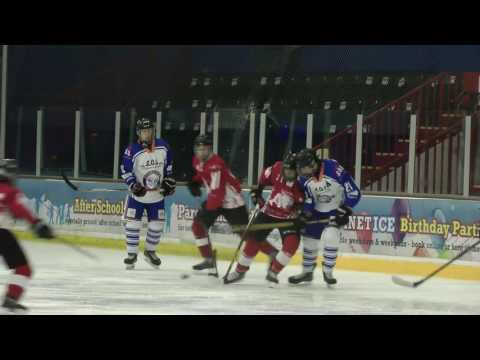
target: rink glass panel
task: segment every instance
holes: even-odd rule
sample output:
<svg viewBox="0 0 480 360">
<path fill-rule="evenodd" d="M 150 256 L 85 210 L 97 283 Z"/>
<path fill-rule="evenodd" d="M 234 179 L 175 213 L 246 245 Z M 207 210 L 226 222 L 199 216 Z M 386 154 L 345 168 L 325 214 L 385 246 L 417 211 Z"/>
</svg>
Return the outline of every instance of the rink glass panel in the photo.
<svg viewBox="0 0 480 360">
<path fill-rule="evenodd" d="M 200 134 L 200 111 L 192 110 L 169 110 L 162 112 L 162 138 L 169 144 L 173 154 L 173 172 L 177 181 L 189 181 L 193 175 L 192 166 L 193 146 L 194 138 Z M 206 125 L 206 133 L 211 135 L 211 126 Z"/>
<path fill-rule="evenodd" d="M 444 117 L 440 111 L 421 111 L 417 118 L 417 126 L 416 137 L 417 145 L 415 161 L 414 184 L 413 193 L 419 193 L 457 195 L 462 195 L 463 191 L 465 146 L 465 119 L 464 115 Z M 473 177 L 473 168 L 470 168 L 470 177 Z M 469 156 L 472 160 L 473 153 Z"/>
<path fill-rule="evenodd" d="M 124 153 L 126 148 L 133 142 L 137 140 L 137 137 L 135 129 L 135 124 L 137 117 L 137 112 L 134 108 L 130 108 L 120 112 L 121 114 L 120 140 L 120 142 L 119 168 L 117 170 L 119 179 L 121 179 L 121 174 L 120 167 L 122 163 L 122 157 Z"/>
<path fill-rule="evenodd" d="M 386 111 L 380 113 L 372 118 L 364 119 L 362 138 L 362 160 L 361 164 L 362 168 L 362 189 L 374 191 L 407 192 L 408 162 L 410 123 L 411 112 L 403 111 Z M 353 137 L 356 137 L 356 124 L 353 133 Z"/>
<path fill-rule="evenodd" d="M 225 161 L 232 171 L 233 174 L 243 183 L 247 183 L 248 169 L 249 148 L 250 114 L 243 109 L 222 109 L 218 111 L 219 116 L 218 153 Z"/>
<path fill-rule="evenodd" d="M 41 175 L 46 176 L 56 176 L 60 175 L 60 170 L 63 168 L 68 175 L 73 176 L 74 158 L 75 122 L 75 109 L 53 108 L 46 108 L 44 111 L 43 126 L 43 137 L 42 158 Z"/>
<path fill-rule="evenodd" d="M 318 110 L 313 112 L 313 133 L 312 146 L 314 147 L 321 144 L 326 140 L 340 133 L 350 126 L 355 125 L 357 113 L 345 110 Z M 348 137 L 346 137 L 340 142 L 333 142 L 328 145 L 327 148 L 329 152 L 328 158 L 337 160 L 348 172 L 352 174 L 354 173 L 355 152 L 355 142 L 350 133 Z"/>
<path fill-rule="evenodd" d="M 307 118 L 308 112 L 294 110 L 292 111 L 272 111 L 266 114 L 265 148 L 264 167 L 270 166 L 277 161 L 281 161 L 290 152 L 297 152 L 306 147 Z"/>
<path fill-rule="evenodd" d="M 480 194 L 480 141 L 480 118 L 477 114 L 477 116 L 472 116 L 472 139 L 471 150 L 472 148 L 471 157 L 471 169 L 472 177 L 471 195 L 479 196 Z"/>
<path fill-rule="evenodd" d="M 35 174 L 36 152 L 37 108 L 20 106 L 16 108 L 9 108 L 6 117 L 6 158 L 14 158 L 17 160 L 18 170 L 20 174 L 32 175 Z"/>
<path fill-rule="evenodd" d="M 111 110 L 95 109 L 83 108 L 82 119 L 80 129 L 80 160 L 79 175 L 82 177 L 112 178 L 113 172 L 114 143 L 115 139 L 115 112 Z"/>
</svg>

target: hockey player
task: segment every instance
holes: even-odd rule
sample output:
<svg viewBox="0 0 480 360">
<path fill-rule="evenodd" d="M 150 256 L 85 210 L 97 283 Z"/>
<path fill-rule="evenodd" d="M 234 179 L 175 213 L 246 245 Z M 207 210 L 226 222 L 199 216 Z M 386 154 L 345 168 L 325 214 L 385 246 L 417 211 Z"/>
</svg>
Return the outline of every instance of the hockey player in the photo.
<svg viewBox="0 0 480 360">
<path fill-rule="evenodd" d="M 137 258 L 140 238 L 141 220 L 145 210 L 147 212 L 148 226 L 145 244 L 144 257 L 147 263 L 156 268 L 160 267 L 161 261 L 156 253 L 156 248 L 159 243 L 163 228 L 164 216 L 164 198 L 175 193 L 176 182 L 173 176 L 172 153 L 169 146 L 163 139 L 155 138 L 155 130 L 154 123 L 146 118 L 140 118 L 136 124 L 138 140 L 125 150 L 121 167 L 122 177 L 127 185 L 130 193 L 127 197 L 124 214 L 127 251 L 128 255 L 124 261 L 127 269 L 134 269 Z"/>
<path fill-rule="evenodd" d="M 320 244 L 320 239 L 324 241 L 322 270 L 324 281 L 329 285 L 336 284 L 336 280 L 333 276 L 333 268 L 335 268 L 340 238 L 339 229 L 348 223 L 353 208 L 359 201 L 361 197 L 360 191 L 352 178 L 337 161 L 328 159 L 320 160 L 312 149 L 302 149 L 297 156 L 297 164 L 300 177 L 300 181 L 306 196 L 305 204 L 299 221 L 304 227 L 302 231 L 303 251 L 303 270 L 301 274 L 289 277 L 289 283 L 294 284 L 312 281 Z M 331 219 L 327 224 L 318 223 L 305 225 L 307 221 L 322 219 Z"/>
<path fill-rule="evenodd" d="M 36 233 L 38 237 L 49 239 L 54 237 L 50 227 L 32 213 L 24 204 L 24 195 L 15 185 L 16 160 L 12 159 L 2 159 L 0 162 L 0 255 L 4 260 L 9 269 L 13 270 L 13 272 L 7 286 L 7 291 L 2 304 L 3 308 L 14 312 L 27 310 L 27 308 L 19 303 L 19 302 L 32 275 L 32 267 L 18 241 L 15 236 L 11 231 L 4 228 L 8 219 L 12 217 L 28 221 L 32 225 L 32 230 Z"/>
<path fill-rule="evenodd" d="M 261 207 L 259 214 L 253 221 L 252 226 L 256 224 L 270 223 L 274 224 L 291 220 L 295 224 L 290 227 L 279 229 L 282 240 L 282 248 L 279 252 L 267 241 L 267 237 L 273 229 L 256 231 L 252 231 L 246 234 L 246 241 L 235 270 L 224 279 L 225 284 L 236 282 L 243 279 L 258 251 L 262 251 L 270 257 L 271 261 L 267 273 L 266 279 L 270 286 L 274 287 L 278 282 L 278 274 L 288 263 L 297 250 L 300 240 L 299 230 L 296 223 L 299 210 L 304 202 L 304 194 L 297 180 L 296 161 L 294 154 L 288 154 L 283 162 L 279 161 L 264 170 L 260 178 L 258 187 L 251 190 L 251 198 L 253 203 Z M 271 193 L 266 202 L 262 197 L 264 186 L 272 185 Z"/>
<path fill-rule="evenodd" d="M 230 225 L 241 225 L 245 226 L 248 222 L 248 215 L 244 200 L 241 194 L 241 185 L 238 179 L 234 176 L 221 157 L 213 153 L 212 148 L 212 141 L 208 136 L 202 135 L 198 135 L 194 142 L 194 155 L 192 163 L 195 174 L 189 182 L 188 187 L 191 194 L 195 197 L 201 196 L 201 186 L 205 186 L 207 193 L 207 200 L 202 204 L 201 208 L 194 217 L 192 229 L 199 251 L 204 260 L 198 264 L 193 266 L 193 270 L 201 271 L 207 269 L 209 275 L 218 277 L 218 273 L 216 265 L 216 257 L 211 245 L 208 235 L 209 228 L 213 225 L 219 216 L 223 215 Z"/>
</svg>

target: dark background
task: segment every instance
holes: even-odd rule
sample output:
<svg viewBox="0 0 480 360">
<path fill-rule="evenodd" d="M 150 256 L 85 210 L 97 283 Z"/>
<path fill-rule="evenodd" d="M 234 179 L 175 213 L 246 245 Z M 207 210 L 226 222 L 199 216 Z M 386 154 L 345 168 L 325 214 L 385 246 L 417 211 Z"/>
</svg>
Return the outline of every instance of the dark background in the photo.
<svg viewBox="0 0 480 360">
<path fill-rule="evenodd" d="M 79 45 L 31 46 L 9 46 L 9 106 L 74 105 L 103 104 L 107 106 L 123 107 L 150 101 L 166 94 L 174 95 L 183 89 L 193 74 L 204 73 L 282 73 L 400 71 L 432 72 L 449 71 L 477 71 L 480 67 L 480 46 L 468 45 L 442 45 L 430 46 L 412 45 L 298 46 L 230 46 L 226 45 L 192 46 L 125 46 Z"/>
</svg>

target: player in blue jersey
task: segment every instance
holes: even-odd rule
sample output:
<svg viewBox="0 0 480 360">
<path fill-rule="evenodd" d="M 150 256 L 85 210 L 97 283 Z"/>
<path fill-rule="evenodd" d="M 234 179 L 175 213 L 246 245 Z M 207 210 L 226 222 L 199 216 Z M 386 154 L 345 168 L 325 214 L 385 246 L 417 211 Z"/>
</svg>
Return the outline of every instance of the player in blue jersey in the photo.
<svg viewBox="0 0 480 360">
<path fill-rule="evenodd" d="M 298 222 L 299 226 L 302 227 L 303 257 L 303 270 L 301 274 L 289 277 L 289 283 L 294 284 L 312 281 L 317 258 L 320 246 L 320 239 L 323 243 L 323 260 L 322 266 L 324 281 L 329 285 L 336 284 L 336 280 L 333 276 L 333 269 L 336 263 L 340 237 L 339 229 L 348 223 L 352 210 L 357 204 L 361 197 L 360 190 L 352 178 L 336 160 L 330 159 L 319 159 L 313 149 L 304 149 L 297 154 L 297 164 L 300 181 L 306 197 L 304 206 Z M 327 223 L 306 224 L 307 222 L 322 219 L 330 219 Z"/>
<path fill-rule="evenodd" d="M 163 224 L 165 219 L 164 206 L 164 198 L 175 193 L 176 182 L 173 176 L 173 166 L 172 161 L 173 155 L 168 144 L 163 139 L 155 138 L 155 123 L 146 118 L 140 118 L 136 124 L 138 139 L 135 143 L 130 144 L 124 153 L 121 168 L 122 177 L 129 188 L 129 195 L 127 196 L 123 218 L 126 222 L 125 229 L 128 256 L 124 261 L 127 269 L 134 269 L 137 258 L 140 238 L 141 220 L 143 215 L 146 210 L 148 221 L 148 225 L 144 252 L 145 260 L 156 269 L 161 264 L 161 260 L 157 256 L 155 251 L 163 231 Z"/>
</svg>

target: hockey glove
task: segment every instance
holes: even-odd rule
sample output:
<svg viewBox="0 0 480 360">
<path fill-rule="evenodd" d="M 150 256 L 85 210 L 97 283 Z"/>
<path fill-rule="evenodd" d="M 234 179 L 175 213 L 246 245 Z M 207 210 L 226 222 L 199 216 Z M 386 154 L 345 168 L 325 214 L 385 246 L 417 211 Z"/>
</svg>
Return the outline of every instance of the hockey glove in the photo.
<svg viewBox="0 0 480 360">
<path fill-rule="evenodd" d="M 168 196 L 174 194 L 176 187 L 176 180 L 170 177 L 167 177 L 163 179 L 161 187 L 163 190 L 163 194 L 164 196 Z"/>
<path fill-rule="evenodd" d="M 252 188 L 250 192 L 250 197 L 253 205 L 255 206 L 258 204 L 261 209 L 264 206 L 265 202 L 265 201 L 262 196 L 262 189 L 260 188 Z"/>
<path fill-rule="evenodd" d="M 147 189 L 144 187 L 139 183 L 134 183 L 130 188 L 130 190 L 133 194 L 134 195 L 138 197 L 142 197 L 145 196 Z"/>
<path fill-rule="evenodd" d="M 50 239 L 54 238 L 54 235 L 50 227 L 43 222 L 42 220 L 38 220 L 35 224 L 32 225 L 32 231 L 40 238 Z"/>
<path fill-rule="evenodd" d="M 192 196 L 196 197 L 200 197 L 201 195 L 201 184 L 195 181 L 189 181 L 187 185 L 188 188 Z"/>
<path fill-rule="evenodd" d="M 345 205 L 341 205 L 337 210 L 337 214 L 335 217 L 335 222 L 339 227 L 344 226 L 349 223 L 349 218 L 353 213 L 352 209 Z"/>
<path fill-rule="evenodd" d="M 312 216 L 311 214 L 302 212 L 297 218 L 293 220 L 294 224 L 295 227 L 300 230 L 301 229 L 305 227 L 310 220 L 311 220 Z"/>
</svg>

